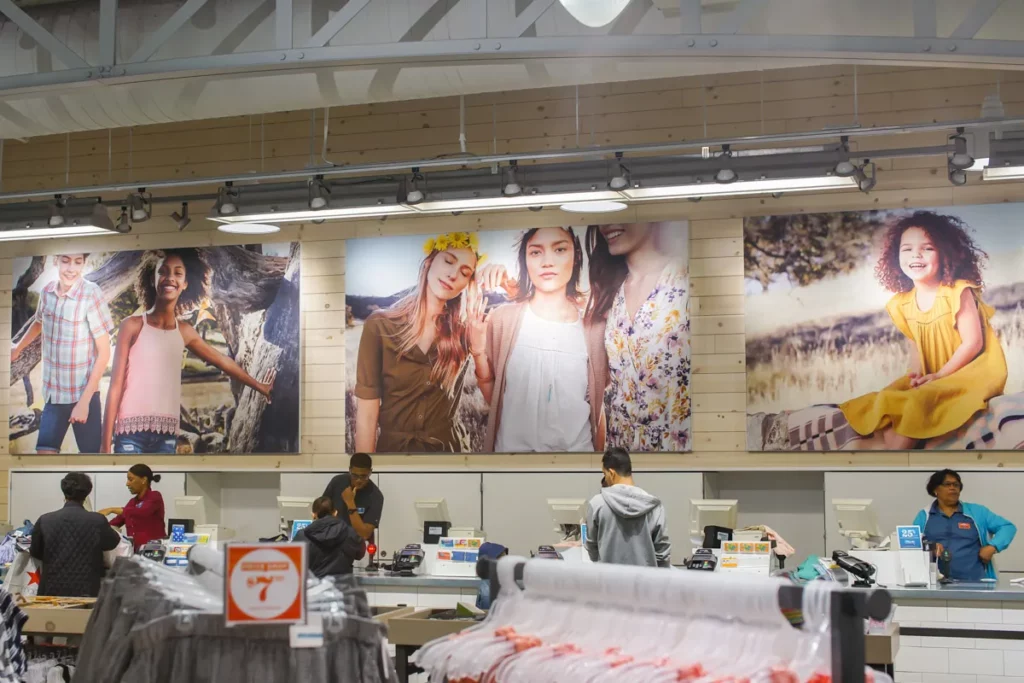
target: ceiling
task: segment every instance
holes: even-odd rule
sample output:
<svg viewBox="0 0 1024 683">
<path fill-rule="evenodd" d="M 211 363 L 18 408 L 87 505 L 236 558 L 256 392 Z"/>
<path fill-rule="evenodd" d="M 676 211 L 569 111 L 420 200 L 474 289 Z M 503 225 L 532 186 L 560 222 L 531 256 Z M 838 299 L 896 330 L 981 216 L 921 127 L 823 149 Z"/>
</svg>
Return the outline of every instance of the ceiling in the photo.
<svg viewBox="0 0 1024 683">
<path fill-rule="evenodd" d="M 51 0 L 0 0 L 0 45 L 0 138 L 24 138 L 58 133 L 374 102 L 594 83 L 697 75 L 833 63 L 839 61 L 1007 68 L 1024 66 L 1024 4 L 1015 0 L 938 0 L 934 3 L 897 0 L 632 0 L 616 20 L 601 29 L 584 27 L 555 0 L 186 0 L 106 0 L 56 3 Z"/>
</svg>

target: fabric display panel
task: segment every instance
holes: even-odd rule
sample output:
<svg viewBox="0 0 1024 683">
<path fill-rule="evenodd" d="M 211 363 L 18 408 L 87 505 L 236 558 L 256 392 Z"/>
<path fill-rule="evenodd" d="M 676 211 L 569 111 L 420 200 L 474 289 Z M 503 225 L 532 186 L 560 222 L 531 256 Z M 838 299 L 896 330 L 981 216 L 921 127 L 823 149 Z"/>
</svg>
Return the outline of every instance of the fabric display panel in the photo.
<svg viewBox="0 0 1024 683">
<path fill-rule="evenodd" d="M 582 680 L 598 683 L 705 681 L 766 681 L 772 683 L 892 683 L 890 676 L 867 669 L 864 663 L 864 619 L 850 601 L 857 601 L 866 613 L 888 613 L 892 602 L 883 590 L 854 596 L 852 591 L 836 592 L 834 583 L 812 582 L 802 587 L 767 577 L 723 577 L 708 573 L 608 565 L 583 565 L 505 557 L 495 564 L 498 598 L 486 620 L 477 626 L 427 644 L 414 655 L 414 662 L 435 680 L 453 683 L 551 683 Z M 803 628 L 795 628 L 782 613 L 783 595 L 790 596 L 798 592 L 804 619 Z M 522 590 L 517 587 L 520 570 Z"/>
<path fill-rule="evenodd" d="M 1020 353 L 1024 322 L 1024 276 L 1019 266 L 1024 243 L 1019 203 L 754 217 L 744 219 L 747 442 L 749 451 L 922 450 L 1019 450 L 1024 448 L 1024 357 Z"/>
<path fill-rule="evenodd" d="M 365 593 L 350 576 L 307 581 L 308 611 L 322 613 L 324 628 L 323 646 L 292 649 L 288 626 L 271 625 L 226 627 L 224 613 L 222 568 L 224 555 L 211 550 L 221 561 L 209 557 L 189 569 L 197 575 L 187 575 L 142 558 L 119 558 L 103 586 L 82 641 L 75 683 L 232 683 L 270 683 L 302 680 L 311 683 L 339 683 L 344 682 L 389 683 L 397 680 L 385 648 L 386 627 L 374 621 Z"/>
<path fill-rule="evenodd" d="M 682 452 L 691 450 L 691 360 L 687 221 L 532 228 L 520 231 L 463 232 L 356 239 L 346 241 L 346 374 L 347 452 L 418 453 L 451 452 L 488 453 L 528 453 L 601 452 L 612 446 L 635 452 Z M 429 316 L 436 316 L 436 335 L 422 333 Z"/>
</svg>

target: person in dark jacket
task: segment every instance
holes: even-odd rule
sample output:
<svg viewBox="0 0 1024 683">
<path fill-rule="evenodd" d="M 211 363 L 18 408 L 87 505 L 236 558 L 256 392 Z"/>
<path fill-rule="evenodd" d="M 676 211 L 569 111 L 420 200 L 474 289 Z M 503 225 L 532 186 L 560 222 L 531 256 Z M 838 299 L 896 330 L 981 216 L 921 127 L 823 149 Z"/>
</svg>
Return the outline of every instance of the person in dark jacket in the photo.
<svg viewBox="0 0 1024 683">
<path fill-rule="evenodd" d="M 60 483 L 66 501 L 62 509 L 44 514 L 37 521 L 33 530 L 30 551 L 31 556 L 42 564 L 38 596 L 97 597 L 105 573 L 104 552 L 116 549 L 121 538 L 102 515 L 84 510 L 84 502 L 94 488 L 91 479 L 85 473 L 73 472 L 66 475 Z"/>
<path fill-rule="evenodd" d="M 353 563 L 363 558 L 366 553 L 365 542 L 351 525 L 338 518 L 338 513 L 329 497 L 323 496 L 314 501 L 312 508 L 314 521 L 295 535 L 294 541 L 307 543 L 308 547 L 307 553 L 309 570 L 318 578 L 352 573 Z"/>
</svg>

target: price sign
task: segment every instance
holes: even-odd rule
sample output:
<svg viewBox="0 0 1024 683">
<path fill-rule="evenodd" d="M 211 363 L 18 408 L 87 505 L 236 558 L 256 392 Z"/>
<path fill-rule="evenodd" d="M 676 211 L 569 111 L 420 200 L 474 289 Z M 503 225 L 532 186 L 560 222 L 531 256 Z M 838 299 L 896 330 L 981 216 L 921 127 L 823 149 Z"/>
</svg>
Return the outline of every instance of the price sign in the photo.
<svg viewBox="0 0 1024 683">
<path fill-rule="evenodd" d="M 305 622 L 306 594 L 307 547 L 305 543 L 278 543 L 274 544 L 230 544 L 226 547 L 225 588 L 225 612 L 227 625 L 248 624 L 296 624 Z"/>
<path fill-rule="evenodd" d="M 920 527 L 916 526 L 897 526 L 897 533 L 899 549 L 904 550 L 923 550 L 922 531 Z"/>
</svg>

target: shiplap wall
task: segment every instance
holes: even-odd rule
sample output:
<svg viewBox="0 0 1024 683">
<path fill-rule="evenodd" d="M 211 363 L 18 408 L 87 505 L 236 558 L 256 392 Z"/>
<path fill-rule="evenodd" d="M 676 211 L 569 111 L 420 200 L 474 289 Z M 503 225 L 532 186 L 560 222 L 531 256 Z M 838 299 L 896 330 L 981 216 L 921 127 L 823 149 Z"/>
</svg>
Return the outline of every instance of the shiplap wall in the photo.
<svg viewBox="0 0 1024 683">
<path fill-rule="evenodd" d="M 941 157 L 879 162 L 879 187 L 869 195 L 852 192 L 642 205 L 613 216 L 571 217 L 556 210 L 289 226 L 272 241 L 302 240 L 303 373 L 302 454 L 295 456 L 148 457 L 148 464 L 200 468 L 344 469 L 344 283 L 346 238 L 459 230 L 491 230 L 606 221 L 642 221 L 689 218 L 693 363 L 693 453 L 637 455 L 637 466 L 699 470 L 806 467 L 832 469 L 952 465 L 966 467 L 1024 467 L 1024 453 L 885 453 L 771 454 L 746 452 L 743 298 L 742 217 L 761 214 L 1024 201 L 1023 183 L 983 183 L 975 177 L 968 186 L 953 188 L 946 179 L 945 160 Z M 841 66 L 581 87 L 581 144 L 607 145 L 703 138 L 706 102 L 708 137 L 814 130 L 854 122 L 853 67 Z M 254 117 L 112 131 L 109 172 L 107 133 L 90 133 L 5 143 L 3 191 L 153 179 L 301 168 L 310 163 L 309 111 Z M 1024 114 L 1024 74 L 1016 72 L 861 67 L 858 76 L 858 122 L 864 126 L 976 118 L 983 98 L 999 84 L 1008 115 Z M 335 161 L 358 162 L 419 158 L 457 152 L 458 100 L 452 98 L 338 108 L 331 113 L 330 157 Z M 469 152 L 513 152 L 576 146 L 574 90 L 552 89 L 467 97 Z M 166 216 L 177 207 L 158 203 L 155 217 L 128 235 L 76 240 L 0 243 L 0 347 L 10 342 L 12 258 L 80 249 L 95 251 L 238 243 L 237 238 L 214 231 L 201 217 L 210 207 L 192 204 L 193 224 L 180 233 Z M 592 454 L 454 455 L 438 456 L 378 456 L 376 469 L 478 470 L 482 469 L 597 468 L 597 458 Z M 135 459 L 112 456 L 10 456 L 6 438 L 0 441 L 0 517 L 6 512 L 8 469 L 35 466 L 129 466 Z M 0 352 L 0 410 L 7 414 L 9 354 Z M 906 136 L 898 144 L 942 144 L 944 133 Z M 871 138 L 860 149 L 893 144 L 893 139 Z"/>
</svg>

